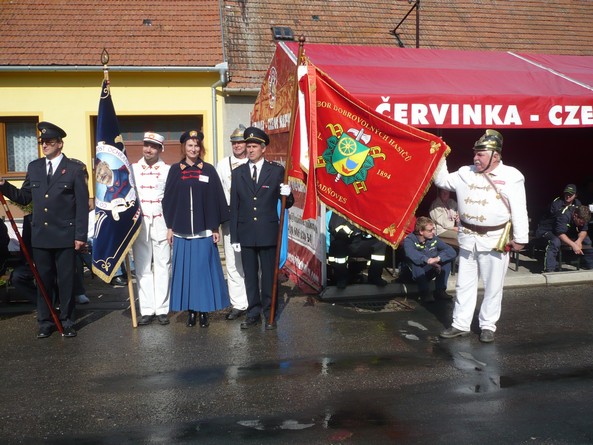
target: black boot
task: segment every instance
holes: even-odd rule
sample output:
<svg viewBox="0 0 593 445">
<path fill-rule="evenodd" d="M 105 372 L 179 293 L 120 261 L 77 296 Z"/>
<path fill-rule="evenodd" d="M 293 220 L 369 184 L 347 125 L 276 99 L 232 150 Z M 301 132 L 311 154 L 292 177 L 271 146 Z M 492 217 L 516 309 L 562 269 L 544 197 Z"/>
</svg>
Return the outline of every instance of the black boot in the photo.
<svg viewBox="0 0 593 445">
<path fill-rule="evenodd" d="M 186 326 L 191 327 L 195 326 L 196 322 L 196 311 L 190 310 L 189 311 L 188 320 L 186 324 Z"/>
<path fill-rule="evenodd" d="M 333 272 L 334 276 L 335 284 L 338 289 L 345 289 L 347 286 L 349 281 L 348 268 L 347 264 L 333 264 Z"/>
<path fill-rule="evenodd" d="M 199 312 L 199 319 L 200 327 L 202 328 L 206 328 L 209 326 L 208 313 L 206 312 Z"/>
<path fill-rule="evenodd" d="M 382 278 L 382 275 L 384 263 L 377 261 L 371 261 L 368 272 L 368 283 L 383 287 L 387 285 L 387 281 Z"/>
</svg>

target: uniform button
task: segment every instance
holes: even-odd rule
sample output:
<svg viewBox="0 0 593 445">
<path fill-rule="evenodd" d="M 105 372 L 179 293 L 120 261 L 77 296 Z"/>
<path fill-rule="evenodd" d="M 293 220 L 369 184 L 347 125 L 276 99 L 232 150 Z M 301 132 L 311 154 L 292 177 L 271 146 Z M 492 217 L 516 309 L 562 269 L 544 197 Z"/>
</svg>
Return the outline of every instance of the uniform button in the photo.
<svg viewBox="0 0 593 445">
<path fill-rule="evenodd" d="M 48 209 L 46 208 L 44 208 L 44 212 L 48 212 Z"/>
<path fill-rule="evenodd" d="M 257 221 L 257 217 L 254 217 L 253 220 L 256 221 Z"/>
<path fill-rule="evenodd" d="M 257 199 L 257 197 L 254 196 L 253 199 L 255 202 Z"/>
<path fill-rule="evenodd" d="M 46 222 L 43 223 L 45 224 L 43 225 L 48 226 L 48 223 Z"/>
<path fill-rule="evenodd" d="M 256 211 L 257 211 L 257 207 L 254 207 L 253 210 Z"/>
<path fill-rule="evenodd" d="M 46 193 L 45 198 L 48 198 L 50 196 L 47 194 Z"/>
</svg>

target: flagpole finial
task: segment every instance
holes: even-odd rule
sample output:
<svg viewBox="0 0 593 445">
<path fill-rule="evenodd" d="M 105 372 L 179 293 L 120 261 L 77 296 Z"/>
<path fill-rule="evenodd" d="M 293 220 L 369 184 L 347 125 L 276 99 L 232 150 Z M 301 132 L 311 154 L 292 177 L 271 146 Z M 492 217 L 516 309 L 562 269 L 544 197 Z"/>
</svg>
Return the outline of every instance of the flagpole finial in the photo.
<svg viewBox="0 0 593 445">
<path fill-rule="evenodd" d="M 109 54 L 105 48 L 104 48 L 101 55 L 101 62 L 105 67 L 109 62 Z"/>
<path fill-rule="evenodd" d="M 306 65 L 306 61 L 304 55 L 304 46 L 306 39 L 305 35 L 301 34 L 298 40 L 299 44 L 299 54 L 298 52 L 299 59 L 299 64 L 302 65 Z"/>
<path fill-rule="evenodd" d="M 104 47 L 101 56 L 101 61 L 103 65 L 104 75 L 104 79 L 108 82 L 109 82 L 108 65 L 107 67 L 109 60 L 109 54 L 105 48 Z"/>
</svg>

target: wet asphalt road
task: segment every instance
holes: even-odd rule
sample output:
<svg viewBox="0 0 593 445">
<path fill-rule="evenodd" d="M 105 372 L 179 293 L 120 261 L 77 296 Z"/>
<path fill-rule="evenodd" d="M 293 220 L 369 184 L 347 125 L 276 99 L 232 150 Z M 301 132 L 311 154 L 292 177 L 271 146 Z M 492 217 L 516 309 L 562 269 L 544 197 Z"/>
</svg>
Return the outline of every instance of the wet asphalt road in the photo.
<svg viewBox="0 0 593 445">
<path fill-rule="evenodd" d="M 172 314 L 170 326 L 152 325 L 133 329 L 125 302 L 125 289 L 114 290 L 94 280 L 88 292 L 92 304 L 80 307 L 77 339 L 64 339 L 55 334 L 47 340 L 36 340 L 35 312 L 28 305 L 0 303 L 0 377 L 0 443 L 45 444 L 573 444 L 593 444 L 593 303 L 590 285 L 506 290 L 502 317 L 494 344 L 480 344 L 478 334 L 454 340 L 439 340 L 437 334 L 449 321 L 452 304 L 439 303 L 426 307 L 400 297 L 380 304 L 342 305 L 312 301 L 283 286 L 279 289 L 283 302 L 277 331 L 263 331 L 263 327 L 241 332 L 238 321 L 225 321 L 222 313 L 215 314 L 208 329 L 185 327 L 185 314 Z"/>
</svg>

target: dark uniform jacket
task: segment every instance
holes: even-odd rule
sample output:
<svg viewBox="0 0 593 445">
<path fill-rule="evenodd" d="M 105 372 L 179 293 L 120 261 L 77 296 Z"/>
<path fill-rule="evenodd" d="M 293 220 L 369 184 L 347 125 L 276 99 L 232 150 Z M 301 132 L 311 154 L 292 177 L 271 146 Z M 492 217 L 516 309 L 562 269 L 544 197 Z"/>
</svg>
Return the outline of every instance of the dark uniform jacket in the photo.
<svg viewBox="0 0 593 445">
<path fill-rule="evenodd" d="M 347 220 L 342 216 L 330 210 L 327 215 L 327 228 L 329 232 L 330 236 L 330 243 L 337 238 L 354 238 L 360 236 L 367 238 L 371 236 L 367 234 L 367 233 L 358 228 Z M 338 230 L 339 228 L 341 229 L 346 226 L 348 230 Z"/>
<path fill-rule="evenodd" d="M 187 236 L 195 235 L 205 230 L 217 230 L 220 225 L 229 219 L 229 212 L 221 182 L 215 168 L 210 164 L 199 159 L 192 167 L 183 160 L 171 166 L 166 182 L 162 202 L 164 218 L 168 229 L 172 229 L 174 233 Z"/>
<path fill-rule="evenodd" d="M 577 227 L 573 219 L 573 214 L 576 208 L 577 207 L 570 206 L 565 208 L 557 217 L 555 223 L 554 230 L 554 234 L 558 236 L 565 233 L 568 237 L 574 241 L 578 236 L 581 231 L 588 232 L 589 227 L 587 222 L 582 227 Z"/>
<path fill-rule="evenodd" d="M 441 263 L 444 263 L 452 260 L 456 257 L 456 253 L 454 249 L 436 236 L 432 239 L 421 242 L 415 233 L 411 233 L 404 238 L 403 245 L 406 259 L 405 261 L 412 271 L 414 266 L 421 267 L 425 266 L 430 258 L 440 257 Z"/>
<path fill-rule="evenodd" d="M 232 171 L 231 188 L 231 198 L 230 202 L 231 212 L 230 230 L 232 243 L 239 243 L 243 246 L 255 247 L 260 246 L 276 246 L 279 228 L 278 201 L 281 197 L 280 192 L 280 185 L 284 179 L 284 167 L 276 163 L 265 160 L 262 166 L 257 184 L 253 181 L 249 163 L 243 164 Z M 295 201 L 292 194 L 286 198 L 286 208 L 290 208 Z"/>
<path fill-rule="evenodd" d="M 7 182 L 1 187 L 2 193 L 13 201 L 23 205 L 33 202 L 33 215 L 31 231 L 31 243 L 34 248 L 74 248 L 74 240 L 86 242 L 88 230 L 89 198 L 87 183 L 88 175 L 85 165 L 80 161 L 68 158 L 64 155 L 48 185 L 47 180 L 46 158 L 41 158 L 31 162 L 28 167 L 25 180 L 20 190 Z"/>
<path fill-rule="evenodd" d="M 544 233 L 549 232 L 553 232 L 554 230 L 555 223 L 559 215 L 567 208 L 573 208 L 582 204 L 577 198 L 570 204 L 566 205 L 563 197 L 556 197 L 550 206 L 548 214 L 541 220 L 537 228 L 536 233 L 536 237 L 541 237 Z"/>
</svg>

